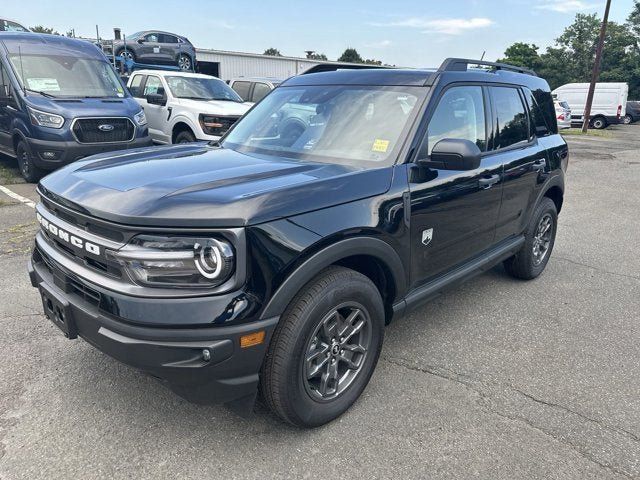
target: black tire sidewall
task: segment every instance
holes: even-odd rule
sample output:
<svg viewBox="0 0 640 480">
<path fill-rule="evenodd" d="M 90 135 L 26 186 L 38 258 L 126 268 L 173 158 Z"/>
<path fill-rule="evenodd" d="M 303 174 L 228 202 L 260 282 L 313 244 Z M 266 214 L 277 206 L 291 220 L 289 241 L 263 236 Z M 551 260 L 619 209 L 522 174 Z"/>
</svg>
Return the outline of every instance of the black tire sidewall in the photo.
<svg viewBox="0 0 640 480">
<path fill-rule="evenodd" d="M 594 119 L 592 124 L 595 129 L 602 129 L 606 128 L 607 124 L 606 120 L 605 120 L 602 118 L 598 118 Z M 601 126 L 597 126 L 598 122 L 601 122 Z"/>
<path fill-rule="evenodd" d="M 524 252 L 526 256 L 527 265 L 532 278 L 539 276 L 544 270 L 549 260 L 554 248 L 557 229 L 557 225 L 558 217 L 556 207 L 551 199 L 544 197 L 537 207 L 527 230 L 526 238 L 524 248 Z M 547 254 L 543 260 L 539 265 L 535 265 L 533 253 L 533 243 L 537 227 L 542 217 L 547 213 L 551 214 L 552 222 L 552 233 Z"/>
<path fill-rule="evenodd" d="M 185 130 L 180 132 L 176 135 L 176 139 L 175 144 L 180 144 L 181 142 L 180 141 L 182 137 L 184 137 L 189 141 L 181 143 L 191 143 L 196 141 L 196 139 L 194 135 L 190 132 Z"/>
<path fill-rule="evenodd" d="M 19 141 L 16 150 L 16 155 L 20 172 L 22 176 L 26 181 L 30 183 L 34 183 L 38 181 L 42 175 L 40 169 L 34 164 L 31 153 L 28 147 L 23 141 Z M 25 162 L 24 153 L 26 153 L 28 168 L 28 173 L 29 174 L 25 175 L 23 170 Z"/>
<path fill-rule="evenodd" d="M 384 334 L 384 307 L 377 289 L 369 282 L 356 277 L 349 281 L 333 287 L 311 303 L 304 311 L 304 316 L 298 330 L 298 334 L 287 365 L 287 396 L 290 409 L 297 418 L 296 423 L 308 426 L 319 426 L 339 416 L 357 400 L 368 383 L 378 361 Z M 348 389 L 335 399 L 324 402 L 313 399 L 306 390 L 303 381 L 303 360 L 308 339 L 315 329 L 318 323 L 329 311 L 345 301 L 354 301 L 360 303 L 366 310 L 371 321 L 371 338 L 370 349 L 360 372 Z"/>
<path fill-rule="evenodd" d="M 633 117 L 630 115 L 628 114 L 624 116 L 623 123 L 625 124 L 629 124 L 633 123 Z"/>
</svg>

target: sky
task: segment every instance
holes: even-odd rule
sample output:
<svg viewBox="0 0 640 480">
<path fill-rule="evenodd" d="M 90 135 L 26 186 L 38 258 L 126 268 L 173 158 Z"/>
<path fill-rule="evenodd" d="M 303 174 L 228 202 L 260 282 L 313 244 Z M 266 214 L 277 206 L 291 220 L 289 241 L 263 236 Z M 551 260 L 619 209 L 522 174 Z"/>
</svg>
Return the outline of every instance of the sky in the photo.
<svg viewBox="0 0 640 480">
<path fill-rule="evenodd" d="M 120 27 L 125 34 L 150 29 L 171 31 L 188 37 L 196 47 L 259 53 L 270 47 L 278 48 L 282 55 L 303 57 L 305 50 L 316 50 L 334 60 L 348 47 L 356 48 L 363 58 L 375 58 L 389 64 L 410 67 L 437 67 L 445 57 L 479 58 L 486 50 L 485 59 L 494 60 L 502 55 L 506 47 L 517 41 L 534 43 L 543 49 L 550 45 L 572 21 L 577 12 L 603 14 L 606 0 L 361 0 L 297 0 L 231 0 L 223 1 L 171 0 L 112 2 L 56 0 L 29 0 L 29 2 L 3 2 L 2 15 L 31 27 L 39 24 L 53 28 L 63 33 L 73 28 L 77 35 L 94 37 L 97 23 L 102 38 L 113 38 L 113 27 Z M 623 22 L 632 8 L 633 0 L 613 0 L 609 19 Z"/>
</svg>

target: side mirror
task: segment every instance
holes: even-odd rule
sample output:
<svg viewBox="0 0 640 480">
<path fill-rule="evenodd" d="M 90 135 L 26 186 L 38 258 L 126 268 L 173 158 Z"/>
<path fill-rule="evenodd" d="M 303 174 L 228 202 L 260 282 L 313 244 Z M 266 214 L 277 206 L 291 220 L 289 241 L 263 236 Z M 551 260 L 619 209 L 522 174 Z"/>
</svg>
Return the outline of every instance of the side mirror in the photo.
<svg viewBox="0 0 640 480">
<path fill-rule="evenodd" d="M 473 170 L 479 168 L 481 161 L 481 152 L 478 146 L 474 142 L 464 139 L 456 139 L 446 138 L 436 143 L 432 149 L 430 157 L 417 160 L 419 166 L 444 170 Z"/>
<path fill-rule="evenodd" d="M 145 97 L 148 103 L 149 104 L 161 106 L 165 106 L 167 102 L 167 100 L 164 96 L 164 95 L 159 94 L 155 93 L 153 94 L 149 94 Z"/>
<path fill-rule="evenodd" d="M 137 41 L 138 44 L 142 44 L 146 41 L 142 38 L 138 38 Z"/>
</svg>

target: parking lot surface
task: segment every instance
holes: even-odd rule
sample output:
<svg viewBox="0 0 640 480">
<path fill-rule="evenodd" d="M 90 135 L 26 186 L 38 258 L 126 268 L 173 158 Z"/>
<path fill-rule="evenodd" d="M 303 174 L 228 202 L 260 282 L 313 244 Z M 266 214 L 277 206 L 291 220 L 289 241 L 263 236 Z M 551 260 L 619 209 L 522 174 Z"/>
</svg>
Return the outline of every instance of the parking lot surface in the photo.
<svg viewBox="0 0 640 480">
<path fill-rule="evenodd" d="M 607 137 L 568 137 L 571 153 L 566 194 L 555 249 L 545 274 L 533 282 L 513 281 L 500 267 L 463 285 L 387 328 L 382 358 L 364 395 L 347 414 L 325 427 L 304 432 L 281 424 L 261 406 L 252 419 L 242 419 L 222 407 L 203 407 L 187 403 L 150 378 L 112 360 L 82 341 L 68 341 L 42 316 L 39 296 L 29 283 L 25 267 L 35 228 L 33 209 L 0 191 L 0 479 L 28 478 L 344 478 L 513 478 L 569 479 L 640 478 L 640 260 L 637 244 L 640 233 L 640 125 L 610 128 Z M 34 185 L 16 184 L 14 163 L 3 157 L 0 161 L 0 182 L 22 196 L 34 199 Z"/>
</svg>

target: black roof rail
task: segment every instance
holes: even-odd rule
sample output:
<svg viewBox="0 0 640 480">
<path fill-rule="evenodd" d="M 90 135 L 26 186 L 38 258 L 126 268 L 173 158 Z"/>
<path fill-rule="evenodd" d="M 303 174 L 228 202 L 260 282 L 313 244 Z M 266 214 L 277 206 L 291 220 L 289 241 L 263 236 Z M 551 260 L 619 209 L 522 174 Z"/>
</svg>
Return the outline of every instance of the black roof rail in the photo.
<svg viewBox="0 0 640 480">
<path fill-rule="evenodd" d="M 319 64 L 309 68 L 300 74 L 301 75 L 316 73 L 327 72 L 341 70 L 345 69 L 349 70 L 368 69 L 373 69 L 375 68 L 380 69 L 389 68 L 389 67 L 367 64 L 361 64 L 356 65 L 350 64 L 333 64 L 327 63 L 325 64 Z"/>
<path fill-rule="evenodd" d="M 457 58 L 447 58 L 442 64 L 439 69 L 440 72 L 449 71 L 466 71 L 469 65 L 474 65 L 487 66 L 497 70 L 505 70 L 534 76 L 538 75 L 532 70 L 527 68 L 496 62 L 492 62 L 480 60 Z"/>
</svg>

